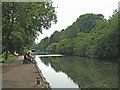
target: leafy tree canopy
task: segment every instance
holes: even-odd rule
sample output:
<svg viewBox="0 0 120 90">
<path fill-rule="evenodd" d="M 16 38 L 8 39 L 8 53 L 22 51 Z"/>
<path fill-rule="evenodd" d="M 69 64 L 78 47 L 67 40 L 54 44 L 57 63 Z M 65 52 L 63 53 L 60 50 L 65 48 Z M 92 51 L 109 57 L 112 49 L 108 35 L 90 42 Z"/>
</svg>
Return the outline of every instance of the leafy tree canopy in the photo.
<svg viewBox="0 0 120 90">
<path fill-rule="evenodd" d="M 2 5 L 2 38 L 3 42 L 2 43 L 4 47 L 5 50 L 7 51 L 14 52 L 12 51 L 16 50 L 20 52 L 23 51 L 24 47 L 30 47 L 30 46 L 34 41 L 39 32 L 43 33 L 42 32 L 43 28 L 46 29 L 50 28 L 53 21 L 55 23 L 57 22 L 57 18 L 55 10 L 55 7 L 53 7 L 51 2 L 3 2 Z"/>
</svg>

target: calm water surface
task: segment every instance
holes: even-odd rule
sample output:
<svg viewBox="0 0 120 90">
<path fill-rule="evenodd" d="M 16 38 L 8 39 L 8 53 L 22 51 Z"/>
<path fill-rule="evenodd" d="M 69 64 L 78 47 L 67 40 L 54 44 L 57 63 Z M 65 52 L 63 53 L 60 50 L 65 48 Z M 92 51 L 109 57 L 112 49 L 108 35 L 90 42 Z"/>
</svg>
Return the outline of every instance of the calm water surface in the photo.
<svg viewBox="0 0 120 90">
<path fill-rule="evenodd" d="M 117 62 L 112 62 L 104 60 L 100 60 L 94 59 L 85 58 L 73 56 L 69 56 L 53 55 L 43 56 L 45 55 L 36 55 L 36 59 L 38 66 L 42 72 L 43 74 L 43 75 L 49 83 L 52 89 L 53 88 L 98 88 L 117 88 L 118 86 L 118 66 Z"/>
</svg>

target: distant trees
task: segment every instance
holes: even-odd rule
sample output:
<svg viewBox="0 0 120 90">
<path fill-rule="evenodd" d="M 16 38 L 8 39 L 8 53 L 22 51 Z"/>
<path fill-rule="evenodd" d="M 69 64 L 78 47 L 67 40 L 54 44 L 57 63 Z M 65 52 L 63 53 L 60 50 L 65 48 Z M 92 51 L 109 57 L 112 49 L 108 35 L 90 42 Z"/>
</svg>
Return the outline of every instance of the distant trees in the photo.
<svg viewBox="0 0 120 90">
<path fill-rule="evenodd" d="M 61 31 L 61 32 L 56 31 L 49 39 L 51 43 L 48 46 L 44 47 L 45 50 L 51 52 L 64 54 L 69 55 L 76 55 L 85 57 L 98 58 L 111 58 L 109 59 L 115 58 L 115 59 L 119 57 L 118 52 L 118 46 L 119 48 L 118 39 L 119 41 L 118 32 L 118 25 L 119 27 L 118 19 L 119 21 L 118 16 L 119 12 L 115 11 L 117 12 L 113 14 L 114 15 L 107 20 L 103 18 L 105 17 L 101 14 L 85 14 L 80 16 L 72 25 L 67 27 L 66 29 Z M 41 49 L 41 47 L 39 47 L 42 44 L 40 43 L 39 42 L 38 47 Z M 43 40 L 42 42 L 44 42 Z"/>
<path fill-rule="evenodd" d="M 104 18 L 105 17 L 101 14 L 96 14 L 98 15 L 94 14 L 85 14 L 83 15 L 82 15 L 78 18 L 76 22 L 80 31 L 83 32 L 89 32 L 95 27 L 96 23 L 96 21 L 103 20 Z"/>
<path fill-rule="evenodd" d="M 57 31 L 56 31 L 51 35 L 50 39 L 50 43 L 52 43 L 60 41 L 61 37 L 60 39 L 61 33 Z"/>
<path fill-rule="evenodd" d="M 2 38 L 2 43 L 5 48 L 4 48 L 7 53 L 8 51 L 13 52 L 15 50 L 22 52 L 25 47 L 30 47 L 30 46 L 34 41 L 39 32 L 43 33 L 42 32 L 43 27 L 44 28 L 46 29 L 50 28 L 52 22 L 56 23 L 57 22 L 56 17 L 57 19 L 55 9 L 56 8 L 52 7 L 52 3 L 44 2 L 3 2 L 2 5 Z"/>
</svg>

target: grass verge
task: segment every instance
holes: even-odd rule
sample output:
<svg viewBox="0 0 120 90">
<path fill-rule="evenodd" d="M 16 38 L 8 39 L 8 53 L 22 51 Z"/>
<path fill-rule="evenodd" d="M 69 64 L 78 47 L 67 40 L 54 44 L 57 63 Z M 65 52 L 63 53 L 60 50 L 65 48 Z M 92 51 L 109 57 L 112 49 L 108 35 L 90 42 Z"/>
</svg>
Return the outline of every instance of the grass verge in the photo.
<svg viewBox="0 0 120 90">
<path fill-rule="evenodd" d="M 0 63 L 9 63 L 14 61 L 18 58 L 16 56 L 12 55 L 9 56 L 7 60 L 5 60 L 2 56 L 1 54 L 0 56 Z"/>
</svg>

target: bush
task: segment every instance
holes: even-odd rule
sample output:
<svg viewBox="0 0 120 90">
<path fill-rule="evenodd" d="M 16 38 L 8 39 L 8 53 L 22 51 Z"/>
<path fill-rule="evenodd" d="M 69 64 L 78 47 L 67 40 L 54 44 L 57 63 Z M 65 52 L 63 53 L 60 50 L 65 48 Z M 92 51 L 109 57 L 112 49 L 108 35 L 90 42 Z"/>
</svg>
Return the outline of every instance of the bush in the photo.
<svg viewBox="0 0 120 90">
<path fill-rule="evenodd" d="M 5 58 L 6 52 L 5 52 L 0 56 L 2 56 L 0 62 L 4 62 L 7 63 L 13 61 L 17 59 L 17 57 L 13 55 L 8 51 L 8 59 L 6 61 Z"/>
</svg>

